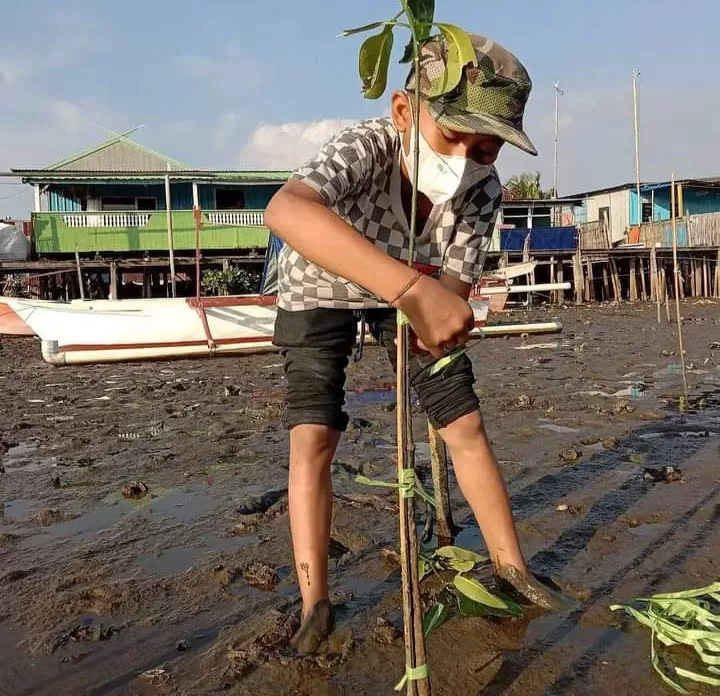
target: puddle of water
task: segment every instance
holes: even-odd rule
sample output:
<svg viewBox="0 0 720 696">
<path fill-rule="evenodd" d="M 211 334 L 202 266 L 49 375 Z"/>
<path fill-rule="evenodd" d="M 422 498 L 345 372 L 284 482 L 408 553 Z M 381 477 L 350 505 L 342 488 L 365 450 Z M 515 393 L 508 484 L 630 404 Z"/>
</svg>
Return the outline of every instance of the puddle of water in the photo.
<svg viewBox="0 0 720 696">
<path fill-rule="evenodd" d="M 13 521 L 28 518 L 37 506 L 37 501 L 26 499 L 16 499 L 5 502 L 2 510 L 4 517 L 8 520 Z"/>
<path fill-rule="evenodd" d="M 20 443 L 13 447 L 10 447 L 4 456 L 4 465 L 9 468 L 18 468 L 28 460 L 36 451 L 38 447 L 38 440 L 29 440 Z"/>
</svg>

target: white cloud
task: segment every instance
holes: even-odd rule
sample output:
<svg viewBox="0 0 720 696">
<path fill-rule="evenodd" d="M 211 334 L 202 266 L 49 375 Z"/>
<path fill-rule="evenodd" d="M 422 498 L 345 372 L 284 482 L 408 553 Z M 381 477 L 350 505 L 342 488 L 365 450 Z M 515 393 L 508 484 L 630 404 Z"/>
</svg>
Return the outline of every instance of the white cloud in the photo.
<svg viewBox="0 0 720 696">
<path fill-rule="evenodd" d="M 321 146 L 340 130 L 357 122 L 353 120 L 339 119 L 325 119 L 309 122 L 292 122 L 274 125 L 262 124 L 257 127 L 250 137 L 240 156 L 240 167 L 245 168 L 261 168 L 276 169 L 295 168 L 317 153 Z"/>
</svg>

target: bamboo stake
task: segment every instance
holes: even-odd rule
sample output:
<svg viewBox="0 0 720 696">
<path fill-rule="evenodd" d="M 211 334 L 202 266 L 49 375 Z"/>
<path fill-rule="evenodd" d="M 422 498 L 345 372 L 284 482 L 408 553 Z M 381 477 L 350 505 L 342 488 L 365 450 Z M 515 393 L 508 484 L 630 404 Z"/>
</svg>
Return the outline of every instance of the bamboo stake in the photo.
<svg viewBox="0 0 720 696">
<path fill-rule="evenodd" d="M 452 544 L 456 533 L 456 528 L 452 518 L 452 514 L 449 494 L 448 479 L 448 458 L 445 444 L 434 426 L 428 421 L 429 448 L 430 452 L 434 495 L 436 506 L 435 510 L 437 526 L 436 532 L 439 547 Z"/>
<path fill-rule="evenodd" d="M 675 176 L 673 173 L 672 178 L 672 198 L 671 209 L 673 212 L 672 227 L 673 235 L 673 259 L 675 278 L 675 296 L 678 338 L 682 369 L 684 396 L 684 402 L 681 402 L 681 408 L 687 408 L 688 402 L 688 388 L 684 347 L 683 340 L 682 319 L 680 306 L 679 289 L 679 272 L 677 250 L 677 220 L 675 214 L 675 198 L 676 194 L 675 187 Z"/>
<path fill-rule="evenodd" d="M 632 302 L 636 302 L 638 299 L 637 287 L 636 268 L 636 263 L 634 258 L 631 258 L 628 265 L 629 267 L 629 300 Z"/>
<path fill-rule="evenodd" d="M 671 319 L 669 303 L 669 290 L 667 286 L 666 269 L 663 261 L 663 267 L 661 272 L 661 276 L 664 290 L 664 295 L 666 315 L 667 322 L 670 323 Z"/>
<path fill-rule="evenodd" d="M 657 249 L 653 246 L 650 255 L 650 266 L 651 288 L 651 297 L 655 300 L 657 308 L 657 323 L 661 324 L 661 307 L 660 284 L 660 279 L 657 258 Z"/>
<path fill-rule="evenodd" d="M 400 550 L 402 574 L 403 615 L 406 668 L 415 669 L 427 664 L 422 625 L 423 613 L 418 574 L 418 545 L 413 498 L 404 496 L 401 487 L 399 495 L 400 521 Z M 413 438 L 408 368 L 409 350 L 409 328 L 406 323 L 399 321 L 397 331 L 397 458 L 398 480 L 403 482 L 406 470 L 414 470 L 414 458 L 415 450 Z M 413 109 L 416 126 L 413 146 L 414 172 L 419 172 L 419 158 L 420 68 L 419 43 L 413 31 L 415 88 Z M 408 252 L 408 265 L 413 266 L 417 220 L 417 181 L 414 180 L 412 190 L 410 233 Z M 418 679 L 407 679 L 407 696 L 431 696 L 430 683 L 428 677 Z"/>
</svg>

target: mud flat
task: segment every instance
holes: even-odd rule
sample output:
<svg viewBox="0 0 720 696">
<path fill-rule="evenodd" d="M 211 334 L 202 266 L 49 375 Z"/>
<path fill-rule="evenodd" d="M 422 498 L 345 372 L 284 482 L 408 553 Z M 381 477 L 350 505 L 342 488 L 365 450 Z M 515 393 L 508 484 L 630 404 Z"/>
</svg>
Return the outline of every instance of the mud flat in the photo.
<svg viewBox="0 0 720 696">
<path fill-rule="evenodd" d="M 394 493 L 355 484 L 356 474 L 392 479 L 393 376 L 382 353 L 372 347 L 349 374 L 351 426 L 334 463 L 335 500 L 331 571 L 334 597 L 339 606 L 338 627 L 323 656 L 295 659 L 286 646 L 298 606 L 290 553 L 286 503 L 286 435 L 279 427 L 284 383 L 278 356 L 55 369 L 42 363 L 36 341 L 24 338 L 1 343 L 0 494 L 0 694 L 7 696 L 152 694 L 323 695 L 391 693 L 402 669 L 398 569 L 392 554 L 397 538 Z M 432 635 L 428 646 L 435 694 L 632 696 L 664 693 L 650 666 L 647 632 L 608 612 L 607 605 L 650 593 L 700 586 L 719 579 L 720 537 L 720 305 L 706 302 L 683 305 L 692 409 L 678 412 L 681 379 L 674 326 L 656 323 L 654 306 L 641 305 L 534 311 L 532 320 L 560 319 L 566 328 L 560 336 L 487 340 L 472 349 L 487 426 L 509 485 L 523 543 L 534 570 L 554 576 L 574 600 L 562 614 L 501 621 L 455 617 Z M 480 538 L 453 479 L 454 514 L 463 529 L 458 543 L 482 551 Z M 644 470 L 668 465 L 682 469 L 682 481 L 655 483 L 645 480 Z M 419 445 L 419 462 L 427 468 L 427 446 Z M 418 433 L 426 434 L 422 414 L 416 414 Z"/>
</svg>

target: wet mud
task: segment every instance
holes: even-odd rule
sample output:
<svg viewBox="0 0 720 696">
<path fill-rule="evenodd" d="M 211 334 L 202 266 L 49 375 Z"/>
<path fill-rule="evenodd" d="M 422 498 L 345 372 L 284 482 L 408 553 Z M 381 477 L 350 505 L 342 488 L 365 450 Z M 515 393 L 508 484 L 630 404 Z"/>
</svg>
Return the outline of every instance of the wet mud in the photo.
<svg viewBox="0 0 720 696">
<path fill-rule="evenodd" d="M 337 627 L 319 656 L 298 658 L 288 642 L 298 623 L 298 592 L 290 551 L 287 511 L 287 436 L 280 428 L 284 384 L 278 355 L 56 369 L 44 364 L 34 339 L 1 340 L 0 353 L 0 696 L 235 694 L 239 696 L 389 694 L 403 671 L 395 493 L 356 484 L 356 475 L 393 480 L 394 378 L 381 349 L 370 348 L 348 374 L 350 427 L 333 464 L 335 499 L 330 568 Z M 471 348 L 486 425 L 508 484 L 524 549 L 535 572 L 552 578 L 571 601 L 559 612 L 508 619 L 453 618 L 430 635 L 428 648 L 434 694 L 634 696 L 665 693 L 650 664 L 648 632 L 610 613 L 607 605 L 647 594 L 702 586 L 720 578 L 720 304 L 689 301 L 683 308 L 691 396 L 688 411 L 678 410 L 682 386 L 675 325 L 656 323 L 654 306 L 641 305 L 543 310 L 513 314 L 513 320 L 561 320 L 566 328 L 559 336 L 486 340 Z M 453 514 L 461 528 L 458 544 L 483 552 L 480 534 L 451 474 Z M 430 484 L 426 423 L 415 409 L 420 475 Z M 690 692 L 710 695 L 712 688 L 699 686 Z"/>
</svg>

